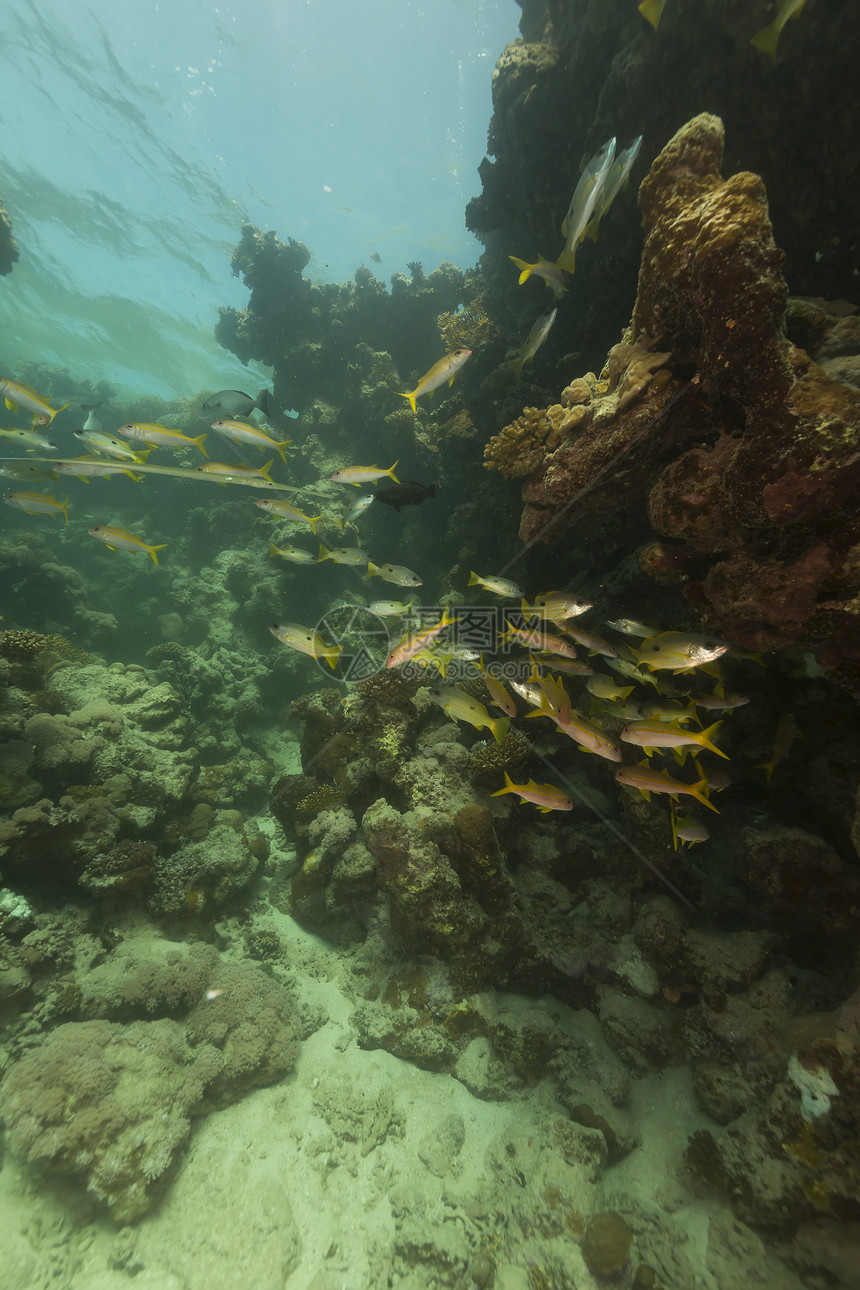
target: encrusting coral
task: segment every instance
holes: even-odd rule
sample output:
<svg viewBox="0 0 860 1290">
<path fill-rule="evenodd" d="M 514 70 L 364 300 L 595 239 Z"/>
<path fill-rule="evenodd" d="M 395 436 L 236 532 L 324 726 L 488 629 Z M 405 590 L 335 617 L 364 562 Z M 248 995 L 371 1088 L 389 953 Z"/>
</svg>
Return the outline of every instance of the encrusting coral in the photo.
<svg viewBox="0 0 860 1290">
<path fill-rule="evenodd" d="M 611 513 L 647 496 L 650 522 L 660 537 L 643 552 L 642 569 L 665 584 L 678 586 L 703 614 L 708 628 L 747 648 L 814 647 L 819 663 L 847 686 L 860 689 L 860 563 L 856 560 L 860 523 L 854 500 L 860 477 L 860 391 L 833 380 L 786 338 L 783 328 L 787 294 L 761 179 L 746 172 L 722 179 L 723 127 L 718 118 L 704 113 L 685 124 L 657 157 L 639 190 L 645 238 L 633 319 L 621 342 L 611 349 L 603 381 L 589 375 L 576 385 L 576 424 L 549 427 L 553 414 L 572 398 L 545 410 L 529 409 L 487 446 L 486 464 L 511 477 L 526 475 L 521 540 L 555 540 L 579 515 Z"/>
<path fill-rule="evenodd" d="M 3 1086 L 3 1107 L 13 1152 L 26 1161 L 65 1175 L 83 1177 L 90 1197 L 118 1223 L 133 1221 L 147 1211 L 158 1197 L 190 1135 L 192 1117 L 237 1099 L 247 1088 L 274 1083 L 293 1067 L 298 1046 L 290 1022 L 294 1002 L 288 991 L 253 965 L 222 962 L 213 947 L 146 941 L 136 948 L 133 938 L 121 947 L 116 962 L 95 969 L 75 991 L 74 1006 L 86 1019 L 60 1024 L 15 1064 Z M 103 1018 L 133 1016 L 142 1010 L 159 1018 L 121 1023 Z M 220 989 L 208 999 L 204 993 L 217 977 Z M 183 1020 L 164 1014 L 185 1012 Z"/>
<path fill-rule="evenodd" d="M 476 349 L 486 338 L 489 322 L 481 296 L 477 294 L 471 301 L 456 312 L 447 311 L 439 315 L 437 323 L 443 344 L 448 352 L 463 348 Z"/>
</svg>

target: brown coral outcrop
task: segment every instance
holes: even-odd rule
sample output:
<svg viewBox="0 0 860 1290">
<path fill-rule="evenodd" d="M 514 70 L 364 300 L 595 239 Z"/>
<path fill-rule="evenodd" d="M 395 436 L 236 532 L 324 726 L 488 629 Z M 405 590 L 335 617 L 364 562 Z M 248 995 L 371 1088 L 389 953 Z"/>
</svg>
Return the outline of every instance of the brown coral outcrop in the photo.
<svg viewBox="0 0 860 1290">
<path fill-rule="evenodd" d="M 569 438 L 546 432 L 543 457 L 523 485 L 522 540 L 554 540 L 579 514 L 611 512 L 645 496 L 654 533 L 670 541 L 651 543 L 642 567 L 665 584 L 678 584 L 703 613 L 707 626 L 737 643 L 755 648 L 797 645 L 815 649 L 821 662 L 847 684 L 860 686 L 860 574 L 851 553 L 860 544 L 860 521 L 852 501 L 860 478 L 860 391 L 833 379 L 787 340 L 783 326 L 787 296 L 781 253 L 774 243 L 763 182 L 749 172 L 722 179 L 723 128 L 719 118 L 703 113 L 684 126 L 657 157 L 639 191 L 645 237 L 634 316 L 622 342 L 611 349 L 604 377 Z M 524 475 L 540 444 L 536 433 L 527 441 L 522 418 L 504 431 L 487 461 L 510 476 Z M 529 411 L 528 426 L 551 424 L 551 409 Z M 583 390 L 576 381 L 561 396 L 564 405 Z"/>
<path fill-rule="evenodd" d="M 10 273 L 14 264 L 19 258 L 18 246 L 12 232 L 12 226 L 2 202 L 0 202 L 0 276 Z"/>
</svg>

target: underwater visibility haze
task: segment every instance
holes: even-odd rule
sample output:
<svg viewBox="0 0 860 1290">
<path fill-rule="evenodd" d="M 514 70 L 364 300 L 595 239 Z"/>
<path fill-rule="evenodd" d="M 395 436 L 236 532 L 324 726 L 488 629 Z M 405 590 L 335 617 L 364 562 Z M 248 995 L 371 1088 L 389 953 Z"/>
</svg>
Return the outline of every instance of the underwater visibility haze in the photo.
<svg viewBox="0 0 860 1290">
<path fill-rule="evenodd" d="M 860 1258 L 860 986 L 858 958 L 860 819 L 860 288 L 860 107 L 853 92 L 860 21 L 850 0 L 482 0 L 116 5 L 15 2 L 0 19 L 4 138 L 0 163 L 0 1210 L 3 1290 L 442 1290 L 735 1290 L 854 1290 Z"/>
</svg>

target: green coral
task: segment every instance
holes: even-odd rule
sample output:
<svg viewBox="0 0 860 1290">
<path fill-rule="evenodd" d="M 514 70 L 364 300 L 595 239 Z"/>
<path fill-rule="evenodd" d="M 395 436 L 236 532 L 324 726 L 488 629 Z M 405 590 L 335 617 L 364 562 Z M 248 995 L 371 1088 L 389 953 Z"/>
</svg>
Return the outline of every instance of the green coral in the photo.
<svg viewBox="0 0 860 1290">
<path fill-rule="evenodd" d="M 520 766 L 528 759 L 532 751 L 528 739 L 517 729 L 511 726 L 500 743 L 487 741 L 478 743 L 473 748 L 470 757 L 470 772 L 474 779 L 492 779 L 495 783 L 503 772 L 508 771 Z"/>
<path fill-rule="evenodd" d="M 463 348 L 476 349 L 486 338 L 489 327 L 488 317 L 480 295 L 476 295 L 469 303 L 455 311 L 445 311 L 436 319 L 440 334 L 448 352 Z"/>
</svg>

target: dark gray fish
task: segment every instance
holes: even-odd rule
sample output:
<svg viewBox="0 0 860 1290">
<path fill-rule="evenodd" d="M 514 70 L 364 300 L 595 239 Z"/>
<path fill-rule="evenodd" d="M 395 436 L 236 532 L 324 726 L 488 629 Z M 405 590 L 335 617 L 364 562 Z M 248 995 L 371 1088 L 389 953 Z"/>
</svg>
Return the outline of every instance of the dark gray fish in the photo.
<svg viewBox="0 0 860 1290">
<path fill-rule="evenodd" d="M 394 507 L 398 512 L 402 506 L 413 505 L 418 507 L 426 498 L 436 498 L 435 484 L 425 486 L 415 481 L 404 480 L 396 483 L 392 482 L 380 485 L 375 490 L 374 499 Z"/>
<path fill-rule="evenodd" d="M 263 389 L 255 398 L 241 391 L 235 390 L 225 390 L 217 392 L 205 401 L 201 410 L 205 413 L 219 414 L 223 418 L 248 417 L 256 407 L 268 417 L 276 411 L 268 390 Z"/>
</svg>

